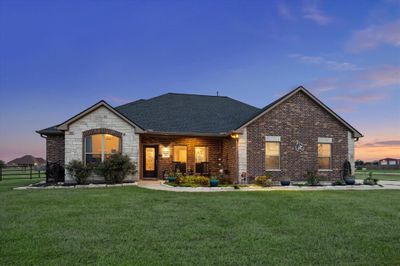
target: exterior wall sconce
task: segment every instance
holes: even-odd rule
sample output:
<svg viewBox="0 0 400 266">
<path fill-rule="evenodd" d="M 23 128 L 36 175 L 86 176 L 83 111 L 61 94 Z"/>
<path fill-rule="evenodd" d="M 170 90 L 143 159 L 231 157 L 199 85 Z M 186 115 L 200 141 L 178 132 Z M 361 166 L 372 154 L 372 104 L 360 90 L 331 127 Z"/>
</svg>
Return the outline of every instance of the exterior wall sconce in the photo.
<svg viewBox="0 0 400 266">
<path fill-rule="evenodd" d="M 231 136 L 231 138 L 236 139 L 240 138 L 239 137 L 239 134 L 235 133 L 232 133 Z"/>
</svg>

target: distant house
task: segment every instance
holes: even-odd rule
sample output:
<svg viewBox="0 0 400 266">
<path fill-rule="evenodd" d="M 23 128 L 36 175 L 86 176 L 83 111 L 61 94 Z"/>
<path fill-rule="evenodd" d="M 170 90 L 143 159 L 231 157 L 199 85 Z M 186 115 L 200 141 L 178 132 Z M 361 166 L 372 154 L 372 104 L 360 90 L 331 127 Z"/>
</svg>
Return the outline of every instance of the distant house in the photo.
<svg viewBox="0 0 400 266">
<path fill-rule="evenodd" d="M 38 158 L 31 155 L 26 155 L 19 158 L 17 158 L 8 162 L 7 165 L 10 166 L 29 166 L 44 165 L 46 162 L 47 161 L 42 158 Z"/>
<path fill-rule="evenodd" d="M 127 154 L 138 167 L 138 174 L 127 179 L 162 178 L 166 172 L 179 170 L 181 173 L 217 175 L 223 172 L 233 181 L 238 182 L 244 176 L 260 176 L 268 172 L 275 180 L 288 176 L 293 179 L 303 179 L 307 170 L 316 170 L 327 179 L 341 178 L 344 162 L 350 161 L 354 173 L 354 142 L 364 136 L 303 87 L 299 87 L 261 109 L 225 96 L 215 96 L 169 93 L 145 100 L 140 100 L 116 107 L 112 107 L 104 101 L 99 102 L 60 124 L 36 132 L 46 138 L 46 151 L 48 164 L 58 164 L 63 166 L 73 160 L 79 160 L 90 164 L 102 162 L 115 153 Z M 67 174 L 64 182 L 73 182 L 72 177 Z"/>
<path fill-rule="evenodd" d="M 382 166 L 396 166 L 400 164 L 400 159 L 390 158 L 386 158 L 379 160 L 379 165 Z"/>
</svg>

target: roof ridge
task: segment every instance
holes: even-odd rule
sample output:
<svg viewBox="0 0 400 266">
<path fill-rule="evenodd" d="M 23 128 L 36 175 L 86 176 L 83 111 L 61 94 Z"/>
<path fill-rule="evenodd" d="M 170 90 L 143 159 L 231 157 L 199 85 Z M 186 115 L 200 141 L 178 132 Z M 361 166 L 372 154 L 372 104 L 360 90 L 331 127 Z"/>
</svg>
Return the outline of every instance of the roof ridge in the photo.
<svg viewBox="0 0 400 266">
<path fill-rule="evenodd" d="M 169 92 L 162 95 L 170 94 L 175 95 L 184 95 L 197 96 L 212 97 L 220 97 L 229 98 L 231 97 L 219 95 L 208 95 L 204 94 L 188 93 L 181 93 L 173 92 Z"/>
</svg>

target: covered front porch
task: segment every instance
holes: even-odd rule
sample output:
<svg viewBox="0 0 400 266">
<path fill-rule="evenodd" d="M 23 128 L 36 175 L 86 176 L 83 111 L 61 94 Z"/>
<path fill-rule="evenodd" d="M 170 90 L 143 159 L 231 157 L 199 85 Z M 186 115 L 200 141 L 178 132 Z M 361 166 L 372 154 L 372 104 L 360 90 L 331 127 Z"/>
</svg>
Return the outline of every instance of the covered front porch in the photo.
<svg viewBox="0 0 400 266">
<path fill-rule="evenodd" d="M 237 167 L 237 139 L 230 136 L 187 136 L 171 135 L 149 134 L 140 134 L 140 140 L 139 173 L 140 179 L 160 179 L 164 178 L 171 172 L 178 172 L 189 175 L 195 175 L 216 176 L 222 174 L 236 182 L 238 176 Z"/>
</svg>

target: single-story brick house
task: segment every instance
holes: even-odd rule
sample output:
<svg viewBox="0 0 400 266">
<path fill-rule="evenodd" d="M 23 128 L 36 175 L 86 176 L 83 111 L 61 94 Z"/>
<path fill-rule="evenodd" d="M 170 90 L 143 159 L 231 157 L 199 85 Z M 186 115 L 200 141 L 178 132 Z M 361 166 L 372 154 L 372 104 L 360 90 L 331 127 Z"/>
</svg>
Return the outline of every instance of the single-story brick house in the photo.
<svg viewBox="0 0 400 266">
<path fill-rule="evenodd" d="M 222 171 L 234 181 L 241 181 L 242 176 L 253 176 L 262 175 L 268 170 L 275 180 L 285 176 L 295 179 L 303 179 L 307 170 L 318 170 L 320 175 L 333 179 L 340 177 L 345 160 L 349 160 L 354 170 L 354 143 L 363 135 L 303 87 L 299 87 L 261 109 L 227 97 L 169 93 L 145 100 L 139 100 L 113 108 L 103 100 L 99 102 L 59 125 L 37 131 L 42 136 L 46 138 L 47 162 L 58 163 L 62 166 L 74 159 L 81 160 L 86 163 L 103 161 L 111 154 L 121 152 L 128 155 L 137 166 L 138 171 L 135 176 L 129 176 L 130 180 L 153 178 L 162 178 L 166 171 L 178 170 L 188 173 L 217 175 Z M 71 182 L 72 178 L 65 174 L 65 182 Z"/>
</svg>

